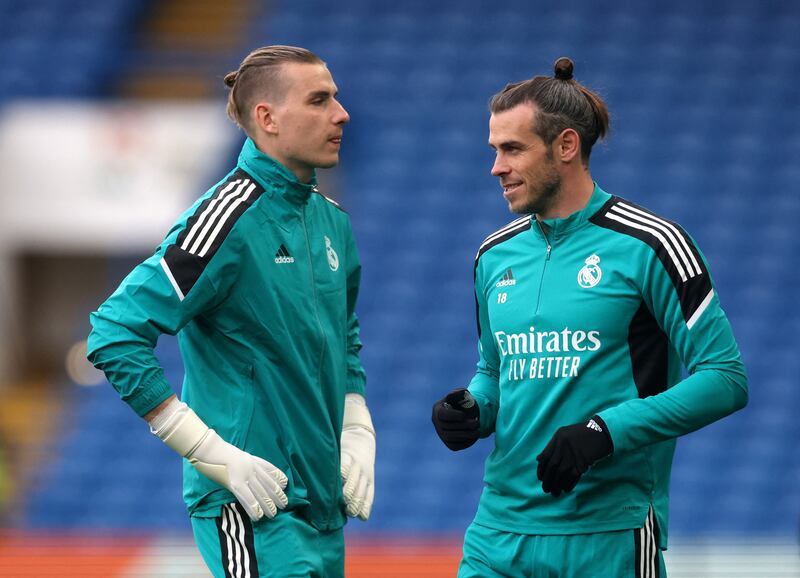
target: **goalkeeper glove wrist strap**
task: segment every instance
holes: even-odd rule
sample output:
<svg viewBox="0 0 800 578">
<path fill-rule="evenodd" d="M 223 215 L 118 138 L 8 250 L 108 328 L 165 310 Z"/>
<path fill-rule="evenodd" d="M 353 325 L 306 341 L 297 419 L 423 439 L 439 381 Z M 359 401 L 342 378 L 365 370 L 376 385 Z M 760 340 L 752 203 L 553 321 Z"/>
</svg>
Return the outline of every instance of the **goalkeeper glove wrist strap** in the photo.
<svg viewBox="0 0 800 578">
<path fill-rule="evenodd" d="M 182 456 L 187 457 L 198 447 L 207 436 L 210 429 L 188 405 L 175 398 L 156 415 L 149 423 L 151 432 L 157 436 L 168 446 Z"/>
<path fill-rule="evenodd" d="M 375 437 L 375 430 L 372 422 L 370 413 L 363 397 L 357 394 L 347 394 L 345 400 L 343 423 L 343 429 L 347 429 L 352 426 L 357 426 L 362 427 L 371 433 Z"/>
</svg>

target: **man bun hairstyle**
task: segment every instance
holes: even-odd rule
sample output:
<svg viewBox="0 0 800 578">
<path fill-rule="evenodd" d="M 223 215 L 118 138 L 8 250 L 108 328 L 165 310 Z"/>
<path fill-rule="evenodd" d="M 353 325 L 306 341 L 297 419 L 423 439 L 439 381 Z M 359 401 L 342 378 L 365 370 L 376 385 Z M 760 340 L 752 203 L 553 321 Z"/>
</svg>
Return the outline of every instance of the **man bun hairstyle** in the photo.
<svg viewBox="0 0 800 578">
<path fill-rule="evenodd" d="M 291 62 L 313 64 L 325 64 L 318 56 L 304 48 L 280 45 L 273 45 L 255 49 L 245 57 L 237 70 L 227 73 L 222 81 L 230 90 L 228 96 L 227 115 L 249 135 L 250 129 L 252 107 L 259 102 L 266 99 L 277 103 L 281 102 L 286 93 L 287 87 L 281 75 L 281 65 Z"/>
<path fill-rule="evenodd" d="M 223 80 L 224 84 L 229 88 L 233 88 L 235 84 L 237 78 L 239 74 L 238 69 L 237 71 L 233 71 L 226 74 Z"/>
<path fill-rule="evenodd" d="M 538 76 L 520 82 L 509 84 L 491 98 L 489 108 L 492 114 L 506 111 L 524 103 L 534 104 L 537 109 L 534 130 L 546 144 L 550 145 L 562 131 L 568 128 L 574 129 L 580 138 L 582 159 L 587 163 L 593 146 L 599 138 L 603 138 L 609 133 L 610 119 L 607 106 L 599 96 L 573 79 L 574 63 L 570 58 L 561 57 L 554 62 L 554 77 Z"/>
<path fill-rule="evenodd" d="M 573 77 L 574 64 L 568 57 L 562 57 L 557 59 L 554 65 L 555 77 L 560 80 L 571 80 Z"/>
</svg>

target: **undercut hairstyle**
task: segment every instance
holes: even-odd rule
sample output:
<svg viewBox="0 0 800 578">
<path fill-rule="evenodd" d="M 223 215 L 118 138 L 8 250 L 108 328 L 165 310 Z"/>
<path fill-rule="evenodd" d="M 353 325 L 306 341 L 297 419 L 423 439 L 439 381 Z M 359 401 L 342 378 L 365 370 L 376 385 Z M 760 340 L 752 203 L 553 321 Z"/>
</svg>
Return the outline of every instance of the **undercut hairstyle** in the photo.
<svg viewBox="0 0 800 578">
<path fill-rule="evenodd" d="M 279 45 L 272 45 L 256 49 L 246 56 L 236 71 L 229 72 L 224 78 L 224 83 L 230 90 L 228 96 L 227 113 L 230 118 L 247 133 L 250 134 L 251 124 L 250 115 L 255 104 L 265 99 L 278 104 L 285 98 L 288 87 L 281 72 L 282 65 L 288 63 L 325 64 L 317 55 L 304 48 Z"/>
<path fill-rule="evenodd" d="M 490 99 L 489 108 L 492 114 L 509 110 L 523 103 L 535 104 L 536 110 L 534 132 L 549 146 L 561 132 L 568 128 L 574 129 L 579 136 L 581 144 L 581 156 L 584 162 L 588 162 L 592 148 L 598 139 L 606 136 L 610 128 L 610 119 L 608 109 L 604 101 L 596 94 L 573 79 L 574 63 L 569 58 L 561 57 L 554 63 L 554 77 L 537 76 L 527 80 L 507 85 Z"/>
</svg>

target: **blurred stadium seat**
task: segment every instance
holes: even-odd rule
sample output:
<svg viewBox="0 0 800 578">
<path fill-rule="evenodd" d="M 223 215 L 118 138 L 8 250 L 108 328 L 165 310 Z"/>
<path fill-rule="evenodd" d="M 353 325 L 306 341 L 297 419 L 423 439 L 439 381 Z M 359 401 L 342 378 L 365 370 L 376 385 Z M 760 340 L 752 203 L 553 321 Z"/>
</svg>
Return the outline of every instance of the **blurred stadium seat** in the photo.
<svg viewBox="0 0 800 578">
<path fill-rule="evenodd" d="M 750 376 L 751 398 L 749 408 L 680 441 L 673 471 L 671 529 L 673 536 L 794 535 L 800 511 L 800 425 L 798 421 L 800 361 L 793 340 L 800 333 L 798 237 L 793 231 L 800 217 L 798 154 L 800 150 L 800 5 L 793 2 L 645 2 L 616 7 L 587 0 L 545 6 L 519 0 L 380 3 L 365 0 L 276 2 L 252 27 L 250 45 L 281 43 L 307 46 L 327 60 L 352 118 L 337 179 L 340 200 L 351 213 L 364 265 L 360 313 L 370 405 L 379 434 L 376 502 L 370 524 L 350 523 L 350 536 L 382 531 L 395 533 L 462 532 L 472 518 L 481 488 L 482 466 L 490 441 L 458 455 L 446 451 L 430 427 L 430 404 L 444 392 L 469 381 L 477 357 L 471 263 L 481 239 L 512 219 L 489 172 L 493 156 L 487 146 L 487 99 L 507 82 L 550 72 L 554 58 L 567 54 L 576 61 L 576 79 L 599 90 L 611 107 L 613 134 L 593 155 L 593 175 L 602 187 L 680 222 L 699 242 L 712 266 L 719 295 L 734 327 Z M 185 530 L 188 526 L 180 500 L 179 463 L 148 433 L 145 425 L 107 387 L 74 390 L 69 400 L 69 426 L 55 442 L 55 458 L 43 465 L 27 498 L 24 525 L 31 529 Z M 126 55 L 119 35 L 144 8 L 138 0 L 34 2 L 0 0 L 0 12 L 20 14 L 13 24 L 0 21 L 0 101 L 27 96 L 88 97 L 102 95 L 110 73 Z M 158 352 L 174 385 L 181 382 L 180 359 L 174 339 L 163 338 Z"/>
<path fill-rule="evenodd" d="M 127 64 L 123 59 L 132 30 L 147 4 L 141 0 L 58 0 L 43 2 L 26 2 L 18 0 L 1 0 L 0 13 L 8 16 L 0 21 L 0 69 L 4 70 L 0 78 L 0 101 L 14 98 L 69 97 L 95 97 L 108 95 L 110 79 Z"/>
</svg>

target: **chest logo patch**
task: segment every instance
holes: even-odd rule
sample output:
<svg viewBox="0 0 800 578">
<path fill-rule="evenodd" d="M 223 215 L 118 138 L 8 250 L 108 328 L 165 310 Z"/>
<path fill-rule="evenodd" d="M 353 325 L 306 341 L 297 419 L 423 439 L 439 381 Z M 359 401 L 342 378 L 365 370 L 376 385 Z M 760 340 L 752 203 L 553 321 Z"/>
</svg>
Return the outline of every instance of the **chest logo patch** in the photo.
<svg viewBox="0 0 800 578">
<path fill-rule="evenodd" d="M 516 284 L 516 280 L 513 275 L 511 267 L 510 269 L 509 267 L 500 280 L 496 283 L 496 287 L 500 288 L 501 287 L 512 286 Z"/>
<path fill-rule="evenodd" d="M 294 258 L 290 256 L 290 255 L 284 244 L 281 244 L 278 250 L 275 255 L 275 259 L 274 260 L 276 264 L 283 264 L 294 263 Z"/>
<path fill-rule="evenodd" d="M 331 241 L 326 235 L 324 239 L 326 246 L 326 250 L 328 262 L 329 266 L 332 271 L 337 271 L 339 267 L 339 259 L 336 251 L 332 248 Z"/>
<path fill-rule="evenodd" d="M 581 268 L 577 276 L 577 281 L 580 286 L 584 288 L 591 288 L 597 285 L 600 281 L 602 277 L 602 270 L 599 266 L 600 259 L 596 254 L 592 254 L 590 257 L 586 258 L 584 267 Z"/>
</svg>

